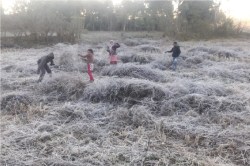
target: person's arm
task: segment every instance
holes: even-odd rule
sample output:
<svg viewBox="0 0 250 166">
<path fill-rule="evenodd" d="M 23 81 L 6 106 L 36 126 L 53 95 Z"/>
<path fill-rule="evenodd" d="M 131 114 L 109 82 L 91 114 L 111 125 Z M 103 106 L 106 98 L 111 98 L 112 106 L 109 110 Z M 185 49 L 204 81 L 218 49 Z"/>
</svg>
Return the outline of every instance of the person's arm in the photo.
<svg viewBox="0 0 250 166">
<path fill-rule="evenodd" d="M 88 55 L 84 55 L 78 54 L 78 56 L 80 56 L 82 58 L 86 58 L 87 56 Z"/>
<path fill-rule="evenodd" d="M 173 48 L 169 51 L 164 52 L 167 53 L 168 52 L 169 53 L 173 52 Z"/>
<path fill-rule="evenodd" d="M 119 43 L 115 43 L 114 47 L 117 48 L 121 47 L 120 46 L 120 44 Z"/>
<path fill-rule="evenodd" d="M 109 46 L 107 46 L 106 50 L 110 55 L 111 52 Z"/>
<path fill-rule="evenodd" d="M 53 66 L 51 65 L 55 65 L 53 61 L 53 59 L 50 60 L 50 65 Z"/>
</svg>

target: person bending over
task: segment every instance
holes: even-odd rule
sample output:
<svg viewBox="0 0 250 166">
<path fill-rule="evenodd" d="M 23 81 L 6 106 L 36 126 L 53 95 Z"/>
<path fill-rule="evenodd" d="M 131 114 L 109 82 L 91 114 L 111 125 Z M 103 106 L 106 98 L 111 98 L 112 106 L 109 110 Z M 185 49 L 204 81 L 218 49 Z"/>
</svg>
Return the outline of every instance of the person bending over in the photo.
<svg viewBox="0 0 250 166">
<path fill-rule="evenodd" d="M 38 65 L 37 74 L 40 74 L 40 76 L 38 80 L 38 82 L 41 82 L 43 79 L 46 72 L 50 75 L 50 77 L 52 76 L 52 72 L 48 65 L 49 61 L 51 66 L 54 65 L 53 58 L 54 60 L 54 55 L 55 54 L 51 53 L 49 55 L 41 57 L 37 62 Z"/>
</svg>

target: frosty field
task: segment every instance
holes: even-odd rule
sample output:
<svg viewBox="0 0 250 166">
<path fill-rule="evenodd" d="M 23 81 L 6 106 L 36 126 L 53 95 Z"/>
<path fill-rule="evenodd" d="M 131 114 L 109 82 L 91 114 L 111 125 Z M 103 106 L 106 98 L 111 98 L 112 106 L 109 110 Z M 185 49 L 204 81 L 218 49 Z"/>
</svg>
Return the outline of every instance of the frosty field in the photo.
<svg viewBox="0 0 250 166">
<path fill-rule="evenodd" d="M 90 166 L 94 165 L 107 166 L 135 165 L 143 166 L 188 165 L 246 165 L 250 165 L 250 40 L 241 40 L 233 39 L 223 40 L 179 42 L 182 52 L 178 62 L 178 68 L 176 72 L 170 71 L 171 54 L 163 53 L 172 48 L 172 41 L 161 38 L 136 36 L 131 37 L 105 35 L 98 37 L 84 36 L 82 42 L 73 45 L 60 43 L 53 46 L 34 49 L 1 49 L 1 156 L 0 166 Z M 51 79 L 46 73 L 43 83 L 35 83 L 39 77 L 36 73 L 38 58 L 54 51 L 56 66 L 52 67 L 53 75 Z M 86 64 L 79 59 L 78 53 L 84 54 L 88 48 L 94 48 L 95 60 L 94 83 L 89 83 Z M 118 52 L 119 62 L 117 66 L 110 66 L 108 62 L 108 56 L 105 50 L 107 42 L 112 36 L 122 45 Z"/>
</svg>

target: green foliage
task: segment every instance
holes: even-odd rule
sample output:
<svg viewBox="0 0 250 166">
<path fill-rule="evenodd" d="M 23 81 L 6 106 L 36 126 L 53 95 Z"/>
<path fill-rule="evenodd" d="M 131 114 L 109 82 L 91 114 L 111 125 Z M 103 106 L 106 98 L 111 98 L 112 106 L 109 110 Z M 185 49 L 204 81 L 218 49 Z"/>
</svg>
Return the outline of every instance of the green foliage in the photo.
<svg viewBox="0 0 250 166">
<path fill-rule="evenodd" d="M 184 0 L 178 3 L 178 11 L 176 20 L 177 24 L 177 33 L 181 35 L 186 37 L 189 36 L 192 38 L 201 38 L 215 36 L 224 36 L 233 35 L 236 31 L 240 32 L 242 30 L 239 30 L 241 27 L 237 30 L 235 27 L 234 22 L 232 19 L 226 17 L 226 15 L 221 11 L 220 10 L 220 4 L 215 3 L 213 0 L 201 1 L 192 1 Z"/>
</svg>

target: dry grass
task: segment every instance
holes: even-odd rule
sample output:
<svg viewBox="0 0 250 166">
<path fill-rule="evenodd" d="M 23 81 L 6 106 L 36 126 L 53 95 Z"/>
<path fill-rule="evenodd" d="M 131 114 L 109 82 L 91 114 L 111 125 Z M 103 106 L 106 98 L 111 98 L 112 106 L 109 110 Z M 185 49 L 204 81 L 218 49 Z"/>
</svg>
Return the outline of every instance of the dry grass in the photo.
<svg viewBox="0 0 250 166">
<path fill-rule="evenodd" d="M 54 46 L 39 49 L 11 50 L 3 50 L 1 57 L 1 88 L 2 92 L 1 101 L 1 144 L 0 165 L 32 166 L 37 165 L 79 166 L 106 165 L 147 165 L 153 166 L 176 165 L 242 165 L 246 166 L 250 164 L 250 112 L 249 41 L 235 41 L 226 40 L 222 41 L 192 42 L 180 42 L 182 51 L 177 72 L 169 70 L 169 65 L 172 59 L 170 54 L 162 54 L 161 51 L 170 49 L 172 43 L 154 39 L 158 34 L 136 33 L 132 34 L 126 33 L 106 33 L 94 34 L 90 32 L 83 35 L 85 40 L 76 45 L 58 44 Z M 50 52 L 54 52 L 56 67 L 52 67 L 53 77 L 50 78 L 46 75 L 42 83 L 36 83 L 38 77 L 35 73 L 37 67 L 36 60 Z M 85 53 L 88 48 L 94 48 L 95 58 L 94 83 L 87 83 L 86 65 L 77 57 L 77 53 Z M 122 47 L 118 49 L 119 63 L 127 63 L 108 67 L 108 56 L 105 50 L 106 42 L 110 39 L 114 39 L 121 43 Z M 141 48 L 147 46 L 146 52 Z"/>
<path fill-rule="evenodd" d="M 138 78 L 142 79 L 149 80 L 157 82 L 162 82 L 166 81 L 164 74 L 164 73 L 156 69 L 153 69 L 148 66 L 137 65 L 129 63 L 125 64 L 123 64 L 115 66 L 110 66 L 106 67 L 101 71 L 101 75 L 108 76 L 128 77 Z"/>
</svg>

